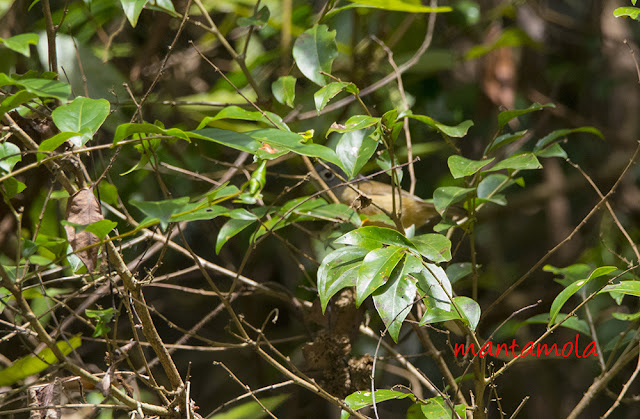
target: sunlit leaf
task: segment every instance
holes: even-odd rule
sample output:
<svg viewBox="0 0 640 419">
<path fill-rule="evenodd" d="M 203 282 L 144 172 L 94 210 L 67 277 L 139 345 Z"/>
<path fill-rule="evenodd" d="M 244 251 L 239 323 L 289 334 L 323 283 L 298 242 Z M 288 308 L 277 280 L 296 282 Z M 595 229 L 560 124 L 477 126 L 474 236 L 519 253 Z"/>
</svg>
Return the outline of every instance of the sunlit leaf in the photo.
<svg viewBox="0 0 640 419">
<path fill-rule="evenodd" d="M 319 73 L 322 72 L 330 74 L 333 61 L 338 55 L 337 45 L 335 39 L 336 31 L 329 31 L 326 25 L 317 25 L 307 30 L 296 39 L 293 49 L 293 56 L 299 69 L 308 79 L 323 87 L 327 82 L 327 77 Z"/>
</svg>

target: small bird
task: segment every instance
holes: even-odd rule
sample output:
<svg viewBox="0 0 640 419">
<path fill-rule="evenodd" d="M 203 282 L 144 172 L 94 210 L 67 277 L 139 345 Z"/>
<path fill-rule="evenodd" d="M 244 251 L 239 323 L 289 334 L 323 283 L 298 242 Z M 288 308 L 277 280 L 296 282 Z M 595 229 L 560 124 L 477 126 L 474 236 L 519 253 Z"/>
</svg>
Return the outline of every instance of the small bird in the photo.
<svg viewBox="0 0 640 419">
<path fill-rule="evenodd" d="M 314 167 L 322 179 L 328 185 L 339 200 L 346 205 L 353 206 L 359 213 L 369 216 L 385 213 L 379 208 L 382 208 L 389 213 L 393 213 L 393 201 L 392 192 L 396 195 L 396 210 L 399 206 L 397 191 L 389 184 L 371 180 L 361 177 L 363 179 L 346 186 L 333 172 L 338 174 L 345 179 L 348 178 L 338 166 L 328 163 L 334 172 L 319 164 Z M 402 205 L 401 223 L 406 228 L 414 224 L 416 229 L 440 216 L 433 204 L 425 201 L 401 189 Z M 360 193 L 353 189 L 357 189 Z"/>
</svg>

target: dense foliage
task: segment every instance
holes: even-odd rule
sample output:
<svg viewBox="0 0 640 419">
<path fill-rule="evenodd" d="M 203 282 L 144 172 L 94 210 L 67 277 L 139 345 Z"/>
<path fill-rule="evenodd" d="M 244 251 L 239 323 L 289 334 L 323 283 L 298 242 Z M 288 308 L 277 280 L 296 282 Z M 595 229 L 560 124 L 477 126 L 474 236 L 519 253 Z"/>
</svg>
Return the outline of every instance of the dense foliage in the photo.
<svg viewBox="0 0 640 419">
<path fill-rule="evenodd" d="M 460 0 L 426 5 L 410 0 L 292 1 L 135 0 L 15 1 L 0 2 L 0 331 L 0 409 L 10 414 L 75 417 L 352 417 L 409 418 L 633 416 L 638 391 L 640 298 L 637 166 L 640 101 L 640 71 L 636 60 L 639 8 L 613 2 Z"/>
</svg>

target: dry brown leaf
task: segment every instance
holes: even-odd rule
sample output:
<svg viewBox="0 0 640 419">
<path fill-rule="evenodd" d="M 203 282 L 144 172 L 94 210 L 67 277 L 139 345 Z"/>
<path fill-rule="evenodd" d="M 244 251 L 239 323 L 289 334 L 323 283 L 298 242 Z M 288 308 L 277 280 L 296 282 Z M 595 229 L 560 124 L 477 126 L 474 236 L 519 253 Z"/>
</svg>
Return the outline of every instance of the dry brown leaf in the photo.
<svg viewBox="0 0 640 419">
<path fill-rule="evenodd" d="M 78 190 L 68 201 L 65 218 L 68 222 L 76 224 L 87 225 L 104 219 L 99 202 L 94 195 L 92 188 Z M 77 233 L 74 227 L 70 225 L 64 225 L 69 243 L 76 254 L 85 265 L 88 272 L 92 272 L 95 268 L 97 261 L 99 246 L 95 246 L 79 251 L 78 250 L 97 243 L 101 240 L 92 233 L 85 231 L 81 231 Z"/>
</svg>

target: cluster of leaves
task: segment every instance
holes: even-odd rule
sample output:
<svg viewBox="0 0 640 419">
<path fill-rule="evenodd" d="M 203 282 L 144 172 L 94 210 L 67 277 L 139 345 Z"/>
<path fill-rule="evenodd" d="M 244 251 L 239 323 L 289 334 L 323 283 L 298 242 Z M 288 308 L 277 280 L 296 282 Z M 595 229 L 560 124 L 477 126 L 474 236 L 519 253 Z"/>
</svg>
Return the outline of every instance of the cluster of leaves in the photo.
<svg viewBox="0 0 640 419">
<path fill-rule="evenodd" d="M 461 222 L 443 218 L 432 233 L 416 235 L 386 227 L 364 225 L 356 212 L 349 205 L 328 202 L 318 194 L 293 198 L 280 205 L 263 205 L 268 163 L 289 154 L 337 165 L 352 180 L 374 161 L 383 170 L 396 171 L 398 159 L 394 147 L 407 120 L 419 121 L 456 149 L 464 140 L 474 123 L 469 120 L 450 126 L 409 110 L 389 109 L 377 117 L 368 113 L 351 115 L 342 123 L 336 122 L 326 129 L 321 143 L 334 134 L 335 148 L 315 142 L 314 131 L 294 132 L 280 114 L 260 109 L 252 112 L 236 105 L 223 107 L 216 115 L 202 118 L 197 128 L 167 127 L 161 121 L 120 123 L 113 130 L 112 148 L 134 148 L 138 161 L 119 175 L 125 176 L 160 163 L 159 153 L 168 144 L 210 143 L 252 155 L 257 166 L 243 185 L 235 186 L 228 182 L 206 193 L 156 201 L 132 199 L 127 202 L 145 216 L 131 228 L 103 218 L 91 188 L 81 190 L 78 197 L 59 192 L 50 196 L 54 200 L 68 199 L 64 237 L 41 233 L 33 241 L 22 237 L 20 259 L 4 268 L 15 282 L 28 263 L 44 268 L 69 264 L 73 272 L 93 271 L 97 264 L 98 246 L 106 240 L 122 239 L 157 225 L 165 231 L 174 223 L 226 218 L 216 237 L 215 253 L 241 232 L 253 228 L 249 240 L 254 244 L 271 233 L 296 223 L 320 220 L 343 224 L 341 233 L 332 243 L 317 272 L 317 292 L 324 313 L 332 297 L 344 288 L 354 287 L 357 308 L 369 297 L 392 339 L 398 342 L 403 323 L 417 301 L 425 308 L 419 326 L 457 321 L 470 336 L 474 336 L 482 314 L 478 302 L 466 296 L 457 296 L 452 285 L 479 268 L 466 261 L 445 265 L 453 260 L 451 236 L 459 229 L 466 235 L 476 227 L 476 216 L 486 204 L 507 206 L 507 189 L 514 185 L 525 186 L 521 171 L 542 169 L 542 158 L 568 158 L 559 142 L 571 134 L 586 133 L 603 137 L 595 127 L 553 130 L 530 145 L 521 143 L 528 131 L 507 132 L 510 121 L 554 105 L 534 103 L 529 107 L 501 112 L 497 118 L 497 130 L 487 143 L 480 159 L 473 160 L 454 153 L 446 160 L 453 183 L 434 189 L 433 204 L 443 217 L 452 205 L 463 205 L 467 215 Z M 58 132 L 37 145 L 34 167 L 69 156 L 66 150 L 88 148 L 113 111 L 108 100 L 71 96 L 71 87 L 51 72 L 29 72 L 21 75 L 0 73 L 0 87 L 13 89 L 0 104 L 0 117 L 7 121 L 14 112 L 25 114 L 32 109 L 61 102 L 49 115 Z M 343 81 L 332 74 L 333 63 L 339 55 L 336 31 L 321 22 L 299 34 L 291 52 L 300 73 L 319 88 L 313 94 L 314 109 L 320 114 L 342 92 L 361 102 L 357 81 Z M 547 270 L 563 278 L 558 281 L 566 288 L 554 299 L 549 312 L 526 321 L 530 323 L 544 321 L 549 328 L 559 325 L 592 334 L 586 324 L 560 312 L 571 297 L 593 282 L 598 282 L 593 295 L 608 293 L 619 305 L 624 295 L 640 296 L 640 280 L 612 266 L 573 265 L 563 269 L 547 266 Z M 385 400 L 410 398 L 414 403 L 407 414 L 411 417 L 439 418 L 454 414 L 441 396 L 424 402 L 407 393 L 380 389 L 373 393 L 357 392 L 346 398 L 347 405 L 355 410 Z M 0 142 L 0 178 L 3 198 L 8 203 L 28 187 L 13 169 L 21 162 L 25 151 L 12 142 Z M 55 360 L 47 350 L 25 357 L 0 372 L 0 385 L 10 385 L 42 371 Z M 346 9 L 361 7 L 416 13 L 447 12 L 449 7 L 432 8 L 401 1 L 356 1 L 344 7 L 331 8 L 324 16 L 324 21 Z M 133 28 L 146 8 L 179 17 L 170 1 L 122 0 L 123 12 Z M 270 84 L 274 99 L 285 107 L 296 107 L 296 77 L 286 74 Z M 0 40 L 10 50 L 29 56 L 29 46 L 38 43 L 38 35 L 27 33 Z M 85 316 L 95 322 L 95 337 L 108 333 L 114 310 L 86 310 Z M 247 27 L 267 25 L 270 14 L 266 5 L 237 23 Z M 220 128 L 220 121 L 245 121 L 264 127 L 242 131 Z M 98 186 L 103 202 L 117 204 L 117 192 L 112 184 Z M 65 354 L 82 344 L 79 337 L 58 345 Z M 638 8 L 618 8 L 616 16 L 638 17 Z M 1 310 L 12 298 L 4 288 L 0 288 Z M 633 321 L 640 317 L 640 312 L 629 315 L 614 314 L 619 320 Z M 24 296 L 33 302 L 43 295 L 27 289 Z M 463 417 L 465 405 L 455 405 L 455 412 Z M 469 58 L 489 52 L 476 50 Z M 76 205 L 90 211 L 71 210 Z M 630 279 L 612 283 L 620 277 Z"/>
</svg>

